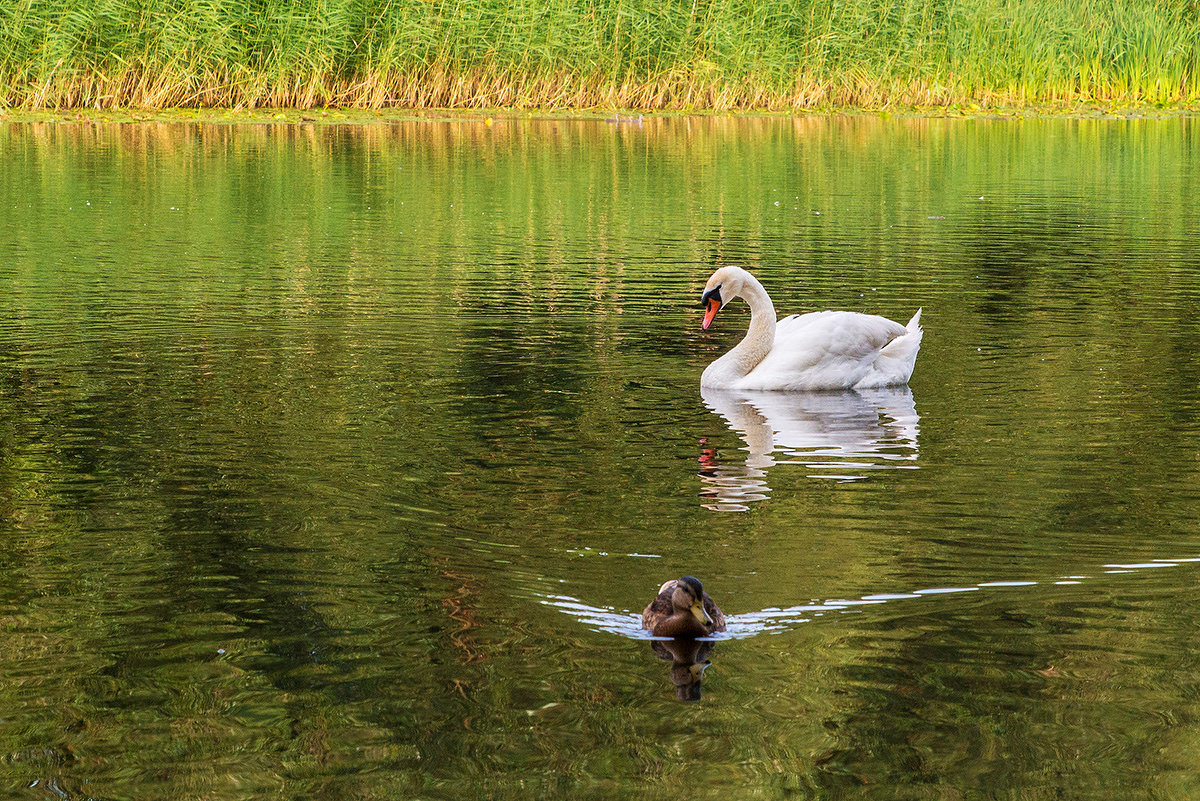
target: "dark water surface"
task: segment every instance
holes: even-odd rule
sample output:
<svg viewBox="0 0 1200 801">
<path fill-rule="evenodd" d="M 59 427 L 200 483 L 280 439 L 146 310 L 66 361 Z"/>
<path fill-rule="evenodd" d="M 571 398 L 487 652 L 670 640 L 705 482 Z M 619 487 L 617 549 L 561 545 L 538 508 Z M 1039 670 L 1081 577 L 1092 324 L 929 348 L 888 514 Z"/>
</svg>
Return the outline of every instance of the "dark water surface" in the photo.
<svg viewBox="0 0 1200 801">
<path fill-rule="evenodd" d="M 638 127 L 594 121 L 469 121 L 363 126 L 0 124 L 0 793 L 20 798 L 909 798 L 1180 798 L 1200 795 L 1200 132 L 1197 120 L 890 120 L 852 119 L 647 119 Z M 910 390 L 791 396 L 700 393 L 700 370 L 745 332 L 745 305 L 732 306 L 701 333 L 698 296 L 710 271 L 729 262 L 752 268 L 783 313 L 838 307 L 905 319 L 923 306 L 926 337 Z M 729 636 L 701 654 L 672 654 L 638 636 L 635 616 L 665 578 L 697 574 L 731 619 Z"/>
</svg>

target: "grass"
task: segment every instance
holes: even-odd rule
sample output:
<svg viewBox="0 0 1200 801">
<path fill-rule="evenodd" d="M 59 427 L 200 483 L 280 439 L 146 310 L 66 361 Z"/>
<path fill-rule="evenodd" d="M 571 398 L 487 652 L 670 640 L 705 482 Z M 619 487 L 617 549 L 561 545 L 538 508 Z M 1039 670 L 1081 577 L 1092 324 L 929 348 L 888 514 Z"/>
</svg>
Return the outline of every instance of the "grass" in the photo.
<svg viewBox="0 0 1200 801">
<path fill-rule="evenodd" d="M 1182 104 L 1200 100 L 1200 0 L 634 0 L 10 0 L 0 5 L 0 105 L 24 109 L 218 107 L 495 108 L 781 109 L 818 107 L 961 104 L 1003 105 L 1083 103 Z"/>
</svg>

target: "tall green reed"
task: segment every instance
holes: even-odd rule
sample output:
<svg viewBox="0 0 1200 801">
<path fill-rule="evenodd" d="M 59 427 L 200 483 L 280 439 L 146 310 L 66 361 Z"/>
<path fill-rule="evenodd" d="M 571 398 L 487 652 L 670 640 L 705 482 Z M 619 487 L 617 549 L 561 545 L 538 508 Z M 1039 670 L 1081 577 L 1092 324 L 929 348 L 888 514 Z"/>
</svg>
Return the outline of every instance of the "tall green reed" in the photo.
<svg viewBox="0 0 1200 801">
<path fill-rule="evenodd" d="M 1200 0 L 627 0 L 12 0 L 0 6 L 0 104 L 25 107 L 218 105 L 240 107 L 271 105 L 434 106 L 577 106 L 775 108 L 844 104 L 1112 102 L 1181 103 L 1200 100 Z"/>
</svg>

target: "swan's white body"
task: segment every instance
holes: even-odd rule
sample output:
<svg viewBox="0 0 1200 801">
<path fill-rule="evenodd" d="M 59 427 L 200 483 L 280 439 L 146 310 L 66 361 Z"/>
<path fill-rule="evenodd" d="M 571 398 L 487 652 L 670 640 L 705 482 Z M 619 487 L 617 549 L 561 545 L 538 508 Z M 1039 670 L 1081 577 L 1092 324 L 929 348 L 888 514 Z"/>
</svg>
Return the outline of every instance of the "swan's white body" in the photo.
<svg viewBox="0 0 1200 801">
<path fill-rule="evenodd" d="M 706 329 L 717 311 L 735 297 L 743 297 L 751 308 L 751 322 L 746 335 L 739 344 L 705 368 L 700 381 L 705 388 L 751 390 L 800 390 L 865 389 L 906 384 L 912 374 L 923 333 L 919 323 L 922 310 L 918 310 L 906 326 L 883 317 L 844 311 L 826 311 L 790 316 L 777 321 L 774 307 L 762 284 L 743 268 L 730 266 L 718 269 L 708 281 L 702 301 L 708 304 L 704 325 Z"/>
</svg>

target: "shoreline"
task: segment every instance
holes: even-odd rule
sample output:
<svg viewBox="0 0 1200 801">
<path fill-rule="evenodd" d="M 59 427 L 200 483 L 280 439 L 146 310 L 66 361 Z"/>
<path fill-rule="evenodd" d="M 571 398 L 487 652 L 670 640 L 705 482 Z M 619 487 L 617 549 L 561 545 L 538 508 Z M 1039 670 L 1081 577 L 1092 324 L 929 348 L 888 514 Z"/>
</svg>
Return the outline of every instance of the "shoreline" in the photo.
<svg viewBox="0 0 1200 801">
<path fill-rule="evenodd" d="M 7 123 L 186 123 L 219 124 L 365 125 L 410 122 L 474 122 L 487 124 L 516 120 L 604 121 L 625 125 L 637 121 L 688 118 L 715 118 L 866 117 L 928 119 L 1017 119 L 1062 118 L 1110 120 L 1191 118 L 1200 116 L 1200 103 L 1162 105 L 1065 103 L 1002 107 L 958 106 L 833 107 L 820 109 L 766 110 L 723 110 L 693 109 L 680 111 L 580 108 L 476 108 L 398 108 L 376 109 L 344 108 L 169 108 L 165 109 L 105 108 L 38 109 L 0 108 L 0 125 Z"/>
</svg>

